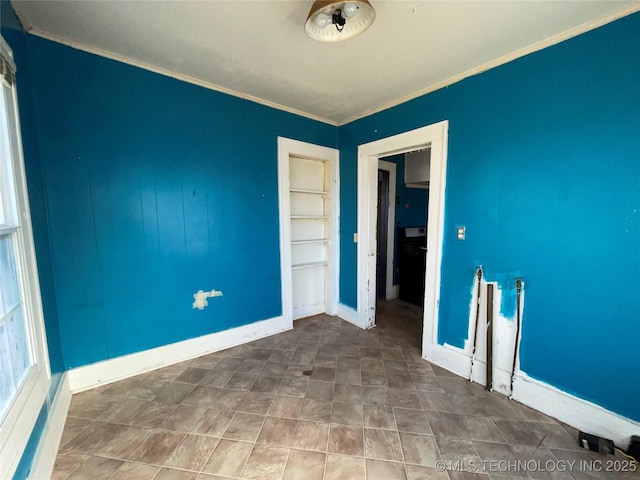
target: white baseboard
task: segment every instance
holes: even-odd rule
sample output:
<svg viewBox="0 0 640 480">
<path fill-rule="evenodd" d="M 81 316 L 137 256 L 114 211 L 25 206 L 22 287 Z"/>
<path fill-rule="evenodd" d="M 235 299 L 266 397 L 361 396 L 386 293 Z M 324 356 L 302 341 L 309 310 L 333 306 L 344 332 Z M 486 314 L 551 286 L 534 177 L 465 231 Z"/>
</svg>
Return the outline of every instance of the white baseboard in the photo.
<svg viewBox="0 0 640 480">
<path fill-rule="evenodd" d="M 299 319 L 308 317 L 324 313 L 325 309 L 324 303 L 321 304 L 301 306 L 293 308 L 293 319 L 294 321 Z"/>
<path fill-rule="evenodd" d="M 626 450 L 632 435 L 637 435 L 640 431 L 640 423 L 612 412 L 600 406 L 569 394 L 553 386 L 529 377 L 526 373 L 521 372 L 515 377 L 513 396 L 515 400 L 527 405 L 543 413 L 559 420 L 581 431 L 613 440 L 616 445 Z"/>
<path fill-rule="evenodd" d="M 72 397 L 69 385 L 69 375 L 65 372 L 62 376 L 51 407 L 33 462 L 31 470 L 29 475 L 29 479 L 38 480 L 52 477 L 55 462 Z"/>
<path fill-rule="evenodd" d="M 72 369 L 68 373 L 71 392 L 75 393 L 113 382 L 187 360 L 273 335 L 291 329 L 285 327 L 281 316 L 227 330 L 155 348 Z"/>
<path fill-rule="evenodd" d="M 512 398 L 517 401 L 579 430 L 613 440 L 616 445 L 626 449 L 632 435 L 637 435 L 640 431 L 640 423 L 615 413 L 593 403 L 572 395 L 544 382 L 529 377 L 525 372 L 517 370 L 515 375 Z M 432 358 L 425 359 L 462 377 L 469 378 L 471 367 L 471 358 L 460 349 L 446 345 L 434 345 Z M 511 372 L 498 368 L 493 368 L 493 390 L 504 395 L 508 395 L 511 382 Z M 473 380 L 483 386 L 486 381 L 486 362 L 476 359 L 473 368 Z"/>
<path fill-rule="evenodd" d="M 337 307 L 337 316 L 350 323 L 360 328 L 365 328 L 365 327 L 360 320 L 358 313 L 356 310 L 350 307 L 343 304 L 339 303 Z"/>
</svg>

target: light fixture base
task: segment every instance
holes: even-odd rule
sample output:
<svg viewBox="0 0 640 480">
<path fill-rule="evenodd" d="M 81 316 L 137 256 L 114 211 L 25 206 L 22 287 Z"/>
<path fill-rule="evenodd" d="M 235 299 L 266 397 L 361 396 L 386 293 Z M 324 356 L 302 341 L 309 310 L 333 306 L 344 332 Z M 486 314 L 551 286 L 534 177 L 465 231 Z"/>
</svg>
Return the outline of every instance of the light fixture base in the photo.
<svg viewBox="0 0 640 480">
<path fill-rule="evenodd" d="M 305 24 L 305 32 L 312 39 L 324 42 L 338 42 L 352 38 L 368 29 L 375 19 L 375 11 L 368 0 L 350 0 L 346 1 L 328 0 L 316 0 L 311 8 Z"/>
</svg>

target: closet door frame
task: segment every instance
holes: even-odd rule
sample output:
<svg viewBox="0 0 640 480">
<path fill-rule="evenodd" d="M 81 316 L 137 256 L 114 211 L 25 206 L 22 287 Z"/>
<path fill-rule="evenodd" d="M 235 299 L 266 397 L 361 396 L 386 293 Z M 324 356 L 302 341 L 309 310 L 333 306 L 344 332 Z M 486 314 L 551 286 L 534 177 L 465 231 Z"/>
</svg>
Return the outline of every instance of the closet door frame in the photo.
<svg viewBox="0 0 640 480">
<path fill-rule="evenodd" d="M 339 232 L 339 150 L 278 136 L 278 176 L 280 239 L 281 284 L 282 300 L 282 323 L 283 329 L 293 329 L 293 290 L 292 277 L 291 244 L 290 180 L 289 169 L 290 156 L 295 156 L 326 161 L 330 166 L 331 205 L 330 216 L 331 241 L 329 245 L 329 272 L 331 287 L 328 291 L 330 299 L 325 298 L 326 314 L 336 315 L 339 292 L 339 247 L 340 243 Z"/>
</svg>

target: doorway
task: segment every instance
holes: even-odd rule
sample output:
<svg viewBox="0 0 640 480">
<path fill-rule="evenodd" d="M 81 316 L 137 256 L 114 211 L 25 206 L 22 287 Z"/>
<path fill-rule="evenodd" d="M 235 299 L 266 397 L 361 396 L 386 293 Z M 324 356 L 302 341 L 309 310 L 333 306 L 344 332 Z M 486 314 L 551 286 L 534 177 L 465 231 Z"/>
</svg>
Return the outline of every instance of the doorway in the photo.
<svg viewBox="0 0 640 480">
<path fill-rule="evenodd" d="M 357 247 L 357 283 L 358 295 L 357 302 L 358 322 L 362 328 L 375 327 L 377 284 L 377 241 L 376 236 L 378 193 L 378 163 L 380 158 L 421 149 L 430 146 L 431 150 L 429 206 L 428 210 L 429 226 L 427 234 L 423 329 L 423 344 L 422 353 L 424 358 L 432 358 L 433 348 L 437 341 L 437 326 L 439 307 L 440 277 L 441 256 L 444 230 L 444 200 L 445 196 L 448 126 L 448 120 L 358 146 L 358 235 L 359 239 Z"/>
<path fill-rule="evenodd" d="M 395 221 L 396 177 L 396 164 L 385 160 L 378 160 L 378 176 L 381 177 L 387 191 L 384 199 L 380 200 L 379 194 L 376 209 L 380 218 L 376 221 L 380 224 L 376 229 L 377 234 L 377 251 L 380 255 L 377 259 L 377 264 L 380 268 L 377 272 L 377 298 L 386 299 L 393 299 L 398 297 L 398 288 L 395 284 L 395 274 L 394 265 L 396 237 Z M 382 235 L 382 241 L 378 238 Z"/>
<path fill-rule="evenodd" d="M 377 259 L 376 265 L 377 275 L 377 299 L 387 299 L 387 270 L 388 262 L 393 260 L 388 258 L 387 251 L 387 240 L 390 227 L 388 222 L 390 201 L 389 190 L 389 172 L 384 170 L 378 169 L 378 196 L 376 237 L 377 247 L 376 257 Z"/>
</svg>

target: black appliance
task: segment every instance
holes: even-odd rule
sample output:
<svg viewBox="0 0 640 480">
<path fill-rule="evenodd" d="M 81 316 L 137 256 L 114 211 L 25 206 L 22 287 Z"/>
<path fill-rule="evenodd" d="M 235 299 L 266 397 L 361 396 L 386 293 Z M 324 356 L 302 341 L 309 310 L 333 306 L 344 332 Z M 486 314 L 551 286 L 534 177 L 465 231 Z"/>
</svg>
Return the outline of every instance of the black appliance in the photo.
<svg viewBox="0 0 640 480">
<path fill-rule="evenodd" d="M 426 256 L 426 227 L 401 227 L 399 230 L 399 237 L 400 241 L 399 246 L 399 295 L 400 299 L 419 306 L 423 306 L 424 299 Z"/>
</svg>

